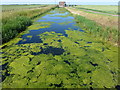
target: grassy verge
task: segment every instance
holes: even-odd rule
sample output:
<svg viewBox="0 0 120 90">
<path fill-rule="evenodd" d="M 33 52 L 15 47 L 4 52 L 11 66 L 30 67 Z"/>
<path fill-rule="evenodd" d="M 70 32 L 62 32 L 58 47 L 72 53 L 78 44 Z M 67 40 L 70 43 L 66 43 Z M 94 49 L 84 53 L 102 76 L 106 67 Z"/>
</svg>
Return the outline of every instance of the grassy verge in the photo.
<svg viewBox="0 0 120 90">
<path fill-rule="evenodd" d="M 99 25 L 95 22 L 84 17 L 79 15 L 75 15 L 76 20 L 80 27 L 84 30 L 86 30 L 86 32 L 88 32 L 94 36 L 95 37 L 100 37 L 102 40 L 109 41 L 115 44 L 115 45 L 118 44 L 118 30 L 117 29 L 113 29 L 108 27 L 103 27 Z"/>
<path fill-rule="evenodd" d="M 9 15 L 4 16 L 4 13 L 2 16 L 2 41 L 3 43 L 7 42 L 13 38 L 17 35 L 22 31 L 24 31 L 27 27 L 28 26 L 32 24 L 32 20 L 37 17 L 41 15 L 46 12 L 50 11 L 50 10 L 55 8 L 57 6 L 48 6 L 43 8 L 32 10 L 28 10 L 16 12 L 14 12 Z"/>
</svg>

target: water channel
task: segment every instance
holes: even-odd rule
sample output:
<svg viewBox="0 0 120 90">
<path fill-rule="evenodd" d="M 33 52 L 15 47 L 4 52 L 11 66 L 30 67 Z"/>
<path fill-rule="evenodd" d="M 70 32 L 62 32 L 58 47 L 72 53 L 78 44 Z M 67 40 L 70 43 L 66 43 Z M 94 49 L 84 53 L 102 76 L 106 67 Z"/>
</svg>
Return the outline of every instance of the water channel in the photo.
<svg viewBox="0 0 120 90">
<path fill-rule="evenodd" d="M 34 30 L 30 30 L 29 33 L 22 35 L 22 39 L 24 39 L 19 42 L 18 43 L 18 44 L 33 43 L 40 43 L 42 42 L 39 37 L 40 36 L 36 36 L 38 35 L 45 32 L 49 32 L 53 31 L 57 33 L 61 33 L 66 36 L 68 35 L 65 34 L 65 30 L 69 30 L 71 29 L 75 30 L 79 30 L 79 31 L 84 32 L 84 30 L 81 30 L 82 29 L 78 26 L 77 25 L 74 18 L 71 14 L 71 13 L 64 9 L 56 9 L 52 11 L 51 11 L 43 16 L 39 18 L 34 22 L 39 23 L 36 27 L 40 27 L 41 26 L 40 23 L 44 23 L 41 25 L 43 26 L 47 24 L 50 24 L 49 27 L 45 28 L 39 28 Z M 26 37 L 28 36 L 32 36 L 32 38 Z M 25 40 L 27 41 L 24 41 Z"/>
<path fill-rule="evenodd" d="M 63 8 L 56 8 L 56 9 L 49 12 L 36 19 L 33 24 L 34 25 L 29 26 L 28 29 L 20 34 L 20 37 L 17 37 L 9 42 L 3 47 L 2 52 L 2 77 L 3 87 L 6 88 L 91 88 L 112 88 L 116 86 L 117 84 L 118 67 L 117 63 L 118 57 L 118 52 L 117 47 L 112 46 L 102 41 L 98 38 L 94 38 L 89 34 L 85 31 L 80 28 L 75 21 L 75 19 L 70 12 Z"/>
</svg>

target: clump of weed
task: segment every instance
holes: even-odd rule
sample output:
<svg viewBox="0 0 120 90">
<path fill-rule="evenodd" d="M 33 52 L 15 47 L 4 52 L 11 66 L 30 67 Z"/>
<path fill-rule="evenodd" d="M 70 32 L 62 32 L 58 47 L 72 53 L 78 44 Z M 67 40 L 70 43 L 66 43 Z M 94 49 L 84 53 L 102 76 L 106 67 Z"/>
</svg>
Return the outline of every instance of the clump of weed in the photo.
<svg viewBox="0 0 120 90">
<path fill-rule="evenodd" d="M 3 43 L 8 41 L 14 37 L 19 33 L 27 28 L 27 26 L 31 25 L 32 23 L 31 19 L 24 16 L 17 16 L 19 17 L 12 18 L 7 22 L 5 23 L 7 24 L 3 24 L 2 33 L 2 39 Z"/>
</svg>

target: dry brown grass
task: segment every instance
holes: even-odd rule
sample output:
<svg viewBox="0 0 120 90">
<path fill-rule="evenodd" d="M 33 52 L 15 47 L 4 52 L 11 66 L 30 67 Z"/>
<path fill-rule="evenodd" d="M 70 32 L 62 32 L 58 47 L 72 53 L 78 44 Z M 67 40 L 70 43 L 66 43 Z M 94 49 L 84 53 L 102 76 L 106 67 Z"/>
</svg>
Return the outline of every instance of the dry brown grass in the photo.
<svg viewBox="0 0 120 90">
<path fill-rule="evenodd" d="M 92 20 L 101 25 L 104 27 L 109 27 L 114 29 L 118 29 L 118 17 L 116 17 L 104 15 L 99 14 L 89 13 L 79 10 L 76 9 L 71 7 L 67 7 L 65 8 L 71 12 L 71 13 L 83 16 L 91 20 Z"/>
</svg>

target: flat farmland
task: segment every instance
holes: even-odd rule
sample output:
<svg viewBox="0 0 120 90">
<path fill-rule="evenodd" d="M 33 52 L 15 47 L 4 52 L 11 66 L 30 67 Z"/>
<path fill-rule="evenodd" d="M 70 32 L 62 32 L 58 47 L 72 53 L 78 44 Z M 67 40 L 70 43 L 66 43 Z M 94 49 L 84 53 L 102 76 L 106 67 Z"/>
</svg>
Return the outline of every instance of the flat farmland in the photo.
<svg viewBox="0 0 120 90">
<path fill-rule="evenodd" d="M 3 19 L 9 17 L 19 14 L 18 13 L 24 13 L 29 11 L 34 10 L 42 9 L 47 7 L 51 7 L 51 5 L 3 5 L 1 6 L 2 8 L 2 17 Z M 16 14 L 16 13 L 17 13 L 17 14 Z"/>
<path fill-rule="evenodd" d="M 76 8 L 82 9 L 96 11 L 101 12 L 114 14 L 118 14 L 118 6 L 116 5 L 80 5 L 75 7 L 78 7 Z"/>
<path fill-rule="evenodd" d="M 15 10 L 13 11 L 20 10 L 27 9 L 40 8 L 48 6 L 46 5 L 2 5 L 2 10 L 3 12 L 10 11 Z"/>
</svg>

